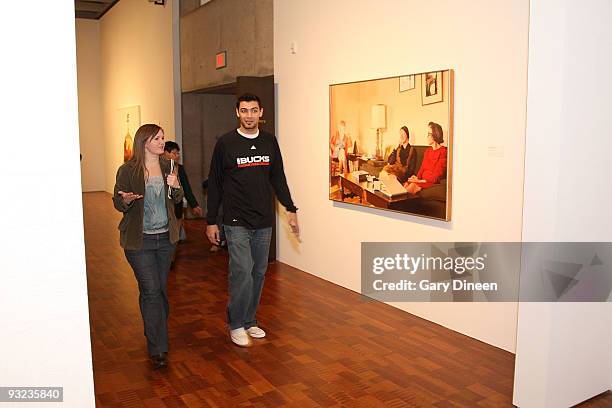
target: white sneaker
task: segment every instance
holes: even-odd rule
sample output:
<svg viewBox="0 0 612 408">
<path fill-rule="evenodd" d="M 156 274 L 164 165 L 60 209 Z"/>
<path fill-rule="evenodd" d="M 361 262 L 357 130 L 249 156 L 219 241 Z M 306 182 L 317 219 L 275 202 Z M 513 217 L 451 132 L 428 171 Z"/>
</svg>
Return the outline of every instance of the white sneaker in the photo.
<svg viewBox="0 0 612 408">
<path fill-rule="evenodd" d="M 239 329 L 230 330 L 230 336 L 233 343 L 241 347 L 249 347 L 251 344 L 251 340 L 249 336 L 244 328 L 237 328 Z"/>
<path fill-rule="evenodd" d="M 256 326 L 254 326 L 247 329 L 246 330 L 246 331 L 250 337 L 254 338 L 258 338 L 256 339 L 264 338 L 266 335 L 265 331 L 260 328 Z"/>
</svg>

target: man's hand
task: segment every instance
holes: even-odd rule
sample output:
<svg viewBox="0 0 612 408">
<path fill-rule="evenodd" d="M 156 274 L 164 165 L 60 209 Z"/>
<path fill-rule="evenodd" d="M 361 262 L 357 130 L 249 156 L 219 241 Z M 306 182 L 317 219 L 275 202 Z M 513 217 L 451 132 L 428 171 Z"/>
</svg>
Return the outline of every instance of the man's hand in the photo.
<svg viewBox="0 0 612 408">
<path fill-rule="evenodd" d="M 203 213 L 203 212 L 200 206 L 195 206 L 197 207 L 192 208 L 191 212 L 195 215 L 201 217 Z"/>
<path fill-rule="evenodd" d="M 118 195 L 121 196 L 122 199 L 125 204 L 129 204 L 133 201 L 138 199 L 143 198 L 143 195 L 135 194 L 131 192 L 128 192 L 118 191 Z"/>
<path fill-rule="evenodd" d="M 300 232 L 298 220 L 297 215 L 297 213 L 291 212 L 287 212 L 287 216 L 289 225 L 290 226 L 292 231 L 296 236 L 296 237 L 299 241 L 300 238 Z"/>
<path fill-rule="evenodd" d="M 218 225 L 214 224 L 215 225 L 208 225 L 206 228 L 206 235 L 210 242 L 215 245 L 220 245 L 220 231 Z"/>
</svg>

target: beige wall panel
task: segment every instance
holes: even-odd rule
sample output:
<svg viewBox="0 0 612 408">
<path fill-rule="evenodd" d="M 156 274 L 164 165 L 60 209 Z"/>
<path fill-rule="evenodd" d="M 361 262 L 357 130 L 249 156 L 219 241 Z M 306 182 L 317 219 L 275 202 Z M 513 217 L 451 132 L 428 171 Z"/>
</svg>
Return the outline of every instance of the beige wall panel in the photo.
<svg viewBox="0 0 612 408">
<path fill-rule="evenodd" d="M 179 1 L 179 5 L 180 15 L 182 16 L 187 14 L 199 8 L 201 3 L 200 0 L 181 0 Z"/>
<path fill-rule="evenodd" d="M 119 109 L 124 107 L 140 105 L 141 123 L 158 123 L 165 131 L 166 140 L 175 140 L 173 70 L 172 1 L 167 1 L 164 7 L 146 1 L 134 0 L 121 0 L 102 19 L 100 24 L 101 38 L 101 62 L 104 134 L 106 152 L 106 191 L 112 191 L 114 185 L 117 168 L 123 163 L 123 137 L 120 120 Z"/>
<path fill-rule="evenodd" d="M 105 158 L 102 121 L 102 103 L 100 57 L 100 22 L 95 20 L 76 19 L 76 39 L 79 115 L 79 129 L 80 151 L 83 156 L 81 163 L 81 182 L 83 191 L 103 191 L 105 187 Z"/>
</svg>

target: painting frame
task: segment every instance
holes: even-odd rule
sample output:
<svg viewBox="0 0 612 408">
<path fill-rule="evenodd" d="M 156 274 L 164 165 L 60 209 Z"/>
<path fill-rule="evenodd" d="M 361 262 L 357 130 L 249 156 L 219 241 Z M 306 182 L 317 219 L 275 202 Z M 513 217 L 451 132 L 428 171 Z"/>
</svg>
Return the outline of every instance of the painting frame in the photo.
<svg viewBox="0 0 612 408">
<path fill-rule="evenodd" d="M 443 96 L 443 91 L 444 87 L 442 71 L 434 71 L 421 74 L 421 90 L 422 106 L 426 105 L 442 102 L 444 101 Z"/>
<path fill-rule="evenodd" d="M 382 216 L 387 211 L 446 222 L 450 222 L 452 213 L 453 146 L 454 132 L 454 69 L 434 71 L 440 75 L 438 85 L 443 85 L 443 105 L 422 104 L 421 86 L 424 73 L 414 73 L 416 92 L 401 92 L 398 86 L 399 78 L 406 75 L 329 84 L 329 138 L 328 142 L 329 170 L 329 200 L 343 209 L 345 205 L 374 208 L 380 211 Z M 406 124 L 410 129 L 409 141 L 418 151 L 420 167 L 429 142 L 428 135 L 429 122 L 440 123 L 443 130 L 443 145 L 446 149 L 446 168 L 440 184 L 423 191 L 414 197 L 381 195 L 382 191 L 377 188 L 386 182 L 378 175 L 388 159 L 390 150 L 396 145 L 400 125 Z M 349 135 L 341 147 L 346 149 L 346 165 L 343 173 L 337 169 L 339 160 L 334 157 L 334 143 L 341 139 L 338 135 Z M 375 115 L 374 105 L 386 105 L 385 125 L 379 124 L 383 114 Z M 387 81 L 383 93 L 378 89 L 366 90 L 378 81 Z M 437 194 L 442 196 L 434 206 L 430 205 Z M 363 99 L 365 94 L 369 100 L 356 102 L 350 98 Z M 377 130 L 374 126 L 387 126 Z M 409 101 L 408 106 L 399 100 Z"/>
<path fill-rule="evenodd" d="M 415 87 L 415 75 L 408 75 L 404 76 L 400 76 L 399 79 L 399 92 L 403 92 L 414 89 Z"/>
</svg>

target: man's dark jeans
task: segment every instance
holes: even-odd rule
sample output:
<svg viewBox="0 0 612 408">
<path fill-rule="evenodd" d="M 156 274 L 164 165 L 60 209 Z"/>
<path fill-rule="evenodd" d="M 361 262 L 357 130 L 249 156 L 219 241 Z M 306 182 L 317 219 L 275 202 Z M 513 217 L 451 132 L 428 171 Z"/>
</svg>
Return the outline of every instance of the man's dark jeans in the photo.
<svg viewBox="0 0 612 408">
<path fill-rule="evenodd" d="M 169 232 L 157 234 L 143 234 L 143 244 L 141 250 L 124 250 L 126 257 L 133 270 L 137 280 L 140 294 L 139 301 L 141 313 L 144 324 L 144 333 L 146 337 L 149 355 L 153 356 L 168 351 L 168 335 L 167 322 L 169 311 L 167 292 L 167 280 L 175 247 L 169 240 Z"/>
<path fill-rule="evenodd" d="M 227 313 L 229 324 L 232 330 L 243 327 L 247 329 L 253 326 L 258 326 L 255 316 L 260 299 L 268 263 L 268 256 L 272 231 L 271 227 L 253 230 L 240 226 L 234 226 L 224 225 L 228 244 L 229 258 L 229 300 L 227 308 Z"/>
</svg>

